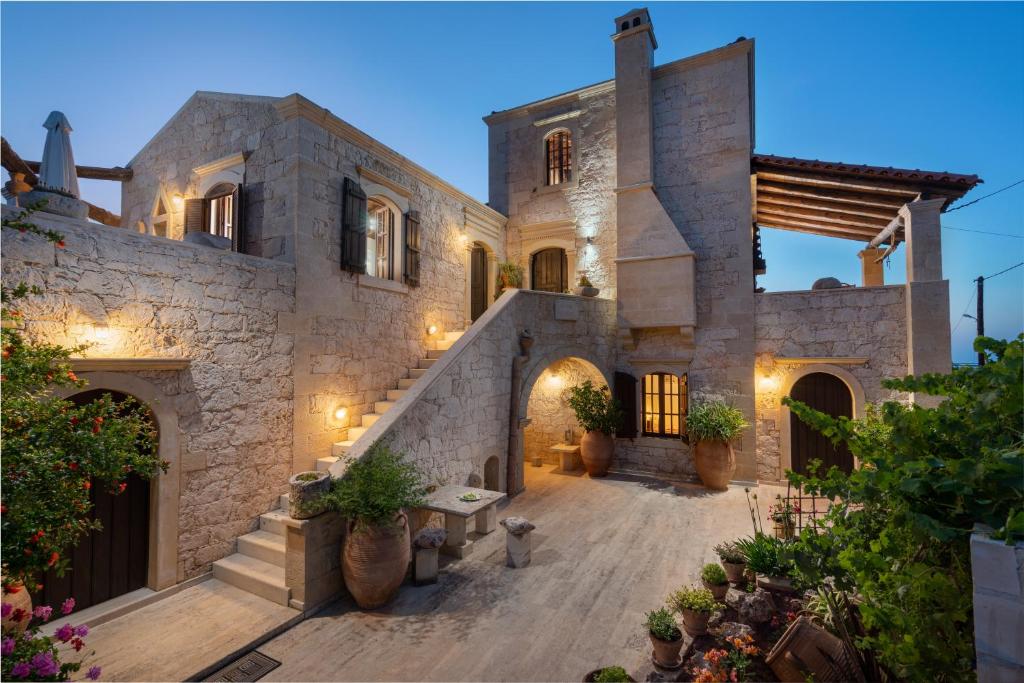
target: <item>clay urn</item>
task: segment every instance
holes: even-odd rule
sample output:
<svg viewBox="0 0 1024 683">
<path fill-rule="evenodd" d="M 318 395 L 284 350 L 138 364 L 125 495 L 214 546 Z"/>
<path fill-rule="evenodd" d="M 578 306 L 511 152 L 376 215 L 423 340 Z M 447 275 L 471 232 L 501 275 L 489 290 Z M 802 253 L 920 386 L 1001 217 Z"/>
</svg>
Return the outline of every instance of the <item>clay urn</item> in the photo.
<svg viewBox="0 0 1024 683">
<path fill-rule="evenodd" d="M 735 456 L 731 444 L 725 441 L 717 440 L 702 440 L 697 442 L 694 451 L 694 459 L 695 467 L 700 478 L 706 487 L 713 490 L 726 490 L 735 473 L 736 465 Z"/>
<path fill-rule="evenodd" d="M 350 521 L 342 553 L 343 578 L 346 586 L 358 605 L 364 609 L 373 609 L 388 603 L 397 593 L 406 575 L 411 557 L 409 528 L 406 514 L 400 511 L 389 524 L 372 524 Z"/>
<path fill-rule="evenodd" d="M 581 439 L 581 458 L 588 474 L 592 477 L 602 477 L 606 476 L 610 467 L 614 450 L 614 441 L 611 436 L 599 431 L 587 431 Z"/>
</svg>

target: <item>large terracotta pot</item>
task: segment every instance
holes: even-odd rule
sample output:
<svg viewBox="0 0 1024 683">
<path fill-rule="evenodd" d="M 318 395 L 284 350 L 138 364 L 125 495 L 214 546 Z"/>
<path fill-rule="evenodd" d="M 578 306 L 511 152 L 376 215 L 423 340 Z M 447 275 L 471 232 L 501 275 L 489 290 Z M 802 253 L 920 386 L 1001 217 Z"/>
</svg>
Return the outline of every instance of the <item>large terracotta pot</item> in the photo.
<svg viewBox="0 0 1024 683">
<path fill-rule="evenodd" d="M 695 449 L 695 465 L 699 476 L 706 487 L 715 490 L 726 490 L 735 472 L 736 467 L 735 458 L 731 444 L 723 441 L 702 441 L 697 442 Z"/>
<path fill-rule="evenodd" d="M 22 584 L 18 583 L 10 586 L 9 591 L 5 588 L 2 593 L 2 603 L 8 604 L 12 605 L 12 612 L 6 617 L 2 618 L 2 627 L 5 629 L 11 628 L 15 629 L 20 633 L 25 631 L 31 618 L 33 607 L 32 600 L 27 589 Z M 15 621 L 14 614 L 18 609 L 22 610 L 25 616 L 21 620 Z"/>
<path fill-rule="evenodd" d="M 614 450 L 614 442 L 612 437 L 602 432 L 585 432 L 581 440 L 581 458 L 588 474 L 592 477 L 601 477 L 606 476 L 610 467 Z"/>
<path fill-rule="evenodd" d="M 382 526 L 357 525 L 350 521 L 342 553 L 343 577 L 347 588 L 361 608 L 371 609 L 384 605 L 395 596 L 406 575 L 410 559 L 410 542 L 408 522 L 405 513 L 398 513 L 392 525 Z"/>
<path fill-rule="evenodd" d="M 684 640 L 681 633 L 678 639 L 671 641 L 662 640 L 649 631 L 649 637 L 653 647 L 652 658 L 656 666 L 666 669 L 676 669 L 681 666 L 680 653 Z"/>
</svg>

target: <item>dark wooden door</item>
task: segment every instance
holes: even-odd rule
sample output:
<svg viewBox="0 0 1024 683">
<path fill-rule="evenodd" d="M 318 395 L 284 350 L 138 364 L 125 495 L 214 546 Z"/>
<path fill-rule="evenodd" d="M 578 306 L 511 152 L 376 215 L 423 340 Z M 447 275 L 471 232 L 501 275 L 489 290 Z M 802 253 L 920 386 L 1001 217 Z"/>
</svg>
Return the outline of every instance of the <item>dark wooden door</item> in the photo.
<svg viewBox="0 0 1024 683">
<path fill-rule="evenodd" d="M 475 246 L 471 253 L 471 320 L 475 321 L 483 314 L 487 307 L 487 260 L 486 253 L 483 247 Z"/>
<path fill-rule="evenodd" d="M 62 578 L 51 571 L 42 579 L 43 587 L 42 592 L 33 598 L 36 603 L 58 606 L 69 596 L 76 600 L 76 609 L 88 607 L 146 586 L 148 568 L 150 483 L 132 472 L 127 479 L 125 491 L 115 495 L 109 491 L 110 485 L 94 479 L 90 490 L 91 509 L 90 516 L 102 524 L 102 529 L 85 535 L 73 549 L 69 549 L 71 565 Z M 91 390 L 70 398 L 75 403 L 89 402 L 104 393 L 111 393 L 114 401 L 124 401 L 125 394 L 100 390 Z"/>
<path fill-rule="evenodd" d="M 549 248 L 535 253 L 532 258 L 531 269 L 532 282 L 531 289 L 540 291 L 557 292 L 564 292 L 568 289 L 567 272 L 567 257 L 565 251 L 559 248 Z"/>
<path fill-rule="evenodd" d="M 810 427 L 791 413 L 790 418 L 791 450 L 791 466 L 794 471 L 803 474 L 808 474 L 807 465 L 814 459 L 821 460 L 822 466 L 816 471 L 821 476 L 833 465 L 848 473 L 853 469 L 853 457 L 845 443 L 835 446 L 820 432 Z M 812 373 L 799 379 L 790 392 L 791 397 L 819 411 L 835 417 L 843 416 L 852 417 L 852 395 L 846 384 L 836 376 L 826 373 Z"/>
</svg>

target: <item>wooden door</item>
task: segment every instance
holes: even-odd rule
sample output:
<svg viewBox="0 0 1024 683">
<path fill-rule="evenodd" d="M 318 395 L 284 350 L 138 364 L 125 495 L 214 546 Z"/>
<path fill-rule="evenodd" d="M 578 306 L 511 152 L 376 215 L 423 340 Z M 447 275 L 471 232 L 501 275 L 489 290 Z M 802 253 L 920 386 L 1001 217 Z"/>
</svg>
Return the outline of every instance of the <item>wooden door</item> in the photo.
<svg viewBox="0 0 1024 683">
<path fill-rule="evenodd" d="M 568 287 L 567 274 L 567 257 L 565 251 L 559 248 L 550 248 L 539 251 L 533 255 L 531 263 L 531 289 L 535 290 L 561 293 L 566 291 Z"/>
<path fill-rule="evenodd" d="M 73 549 L 69 549 L 71 565 L 62 578 L 51 571 L 42 579 L 43 587 L 41 593 L 33 596 L 34 603 L 58 607 L 66 598 L 73 597 L 78 610 L 145 587 L 148 571 L 150 483 L 132 472 L 125 482 L 127 486 L 124 492 L 114 495 L 109 490 L 110 485 L 94 479 L 90 490 L 91 518 L 101 522 L 102 530 L 84 535 Z M 123 401 L 126 395 L 104 390 L 91 390 L 70 398 L 75 403 L 86 403 L 105 393 L 111 393 L 114 401 Z"/>
<path fill-rule="evenodd" d="M 811 460 L 818 459 L 823 463 L 816 473 L 823 476 L 832 465 L 849 474 L 853 467 L 853 457 L 845 443 L 835 446 L 820 432 L 812 428 L 791 413 L 790 418 L 791 470 L 803 474 L 808 474 L 807 466 Z M 843 416 L 853 417 L 852 395 L 846 384 L 834 375 L 826 373 L 812 373 L 799 379 L 790 392 L 791 397 L 819 411 L 835 417 Z"/>
<path fill-rule="evenodd" d="M 475 245 L 471 253 L 471 320 L 475 321 L 483 314 L 487 307 L 487 260 L 485 248 Z"/>
</svg>

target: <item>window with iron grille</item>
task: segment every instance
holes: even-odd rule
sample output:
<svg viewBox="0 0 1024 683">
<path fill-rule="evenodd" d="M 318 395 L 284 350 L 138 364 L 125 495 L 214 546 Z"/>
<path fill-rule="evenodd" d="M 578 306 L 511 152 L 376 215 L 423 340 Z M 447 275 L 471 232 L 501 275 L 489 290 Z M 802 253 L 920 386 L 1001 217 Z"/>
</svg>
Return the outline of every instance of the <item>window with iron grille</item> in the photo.
<svg viewBox="0 0 1024 683">
<path fill-rule="evenodd" d="M 687 408 L 687 378 L 685 374 L 680 377 L 666 373 L 653 373 L 644 376 L 642 385 L 643 397 L 643 435 L 651 436 L 680 437 L 686 433 L 685 419 Z"/>
<path fill-rule="evenodd" d="M 572 181 L 572 140 L 571 133 L 567 131 L 557 131 L 548 136 L 545 141 L 546 149 L 546 166 L 547 170 L 546 183 L 550 186 Z"/>
</svg>

